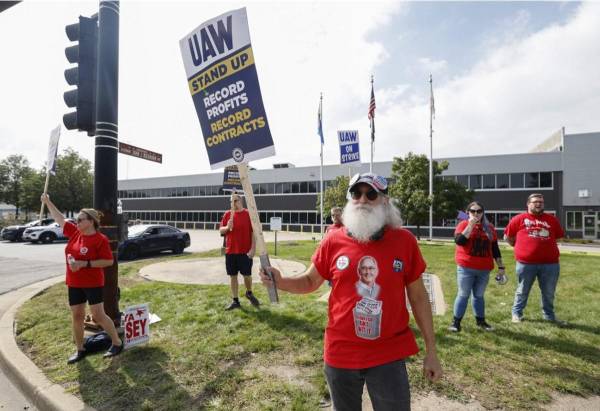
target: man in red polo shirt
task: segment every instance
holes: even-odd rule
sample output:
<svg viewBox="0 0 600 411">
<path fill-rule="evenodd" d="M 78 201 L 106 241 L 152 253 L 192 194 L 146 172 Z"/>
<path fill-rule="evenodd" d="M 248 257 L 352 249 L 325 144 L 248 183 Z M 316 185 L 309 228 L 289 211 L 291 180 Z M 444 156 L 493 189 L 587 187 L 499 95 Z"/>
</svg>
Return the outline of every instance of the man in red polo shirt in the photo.
<svg viewBox="0 0 600 411">
<path fill-rule="evenodd" d="M 424 374 L 430 381 L 436 381 L 443 375 L 436 353 L 431 307 L 421 276 L 426 267 L 415 238 L 410 232 L 402 228 L 400 215 L 389 199 L 387 181 L 383 177 L 370 173 L 356 174 L 350 181 L 343 217 L 345 226 L 328 234 L 314 253 L 311 265 L 304 274 L 294 277 L 283 277 L 279 271 L 271 268 L 278 289 L 294 293 L 307 293 L 317 290 L 325 280 L 333 280 L 329 300 L 328 323 L 325 333 L 324 346 L 325 375 L 329 386 L 334 410 L 360 410 L 363 387 L 366 382 L 373 407 L 377 410 L 410 410 L 410 395 L 405 360 L 419 351 L 414 335 L 409 326 L 409 315 L 406 305 L 406 294 L 410 302 L 415 319 L 425 342 Z M 266 286 L 273 284 L 261 269 L 261 279 Z"/>
<path fill-rule="evenodd" d="M 552 215 L 544 213 L 544 199 L 542 194 L 534 193 L 529 196 L 527 200 L 528 211 L 512 218 L 504 233 L 505 240 L 514 247 L 518 284 L 512 309 L 512 323 L 520 323 L 523 319 L 523 312 L 527 304 L 529 293 L 536 277 L 541 291 L 543 318 L 549 321 L 562 323 L 555 317 L 554 306 L 554 298 L 560 270 L 559 261 L 559 251 L 556 240 L 564 237 L 564 232 L 557 218 Z"/>
<path fill-rule="evenodd" d="M 333 224 L 329 225 L 326 230 L 326 234 L 343 227 L 342 216 L 343 209 L 340 207 L 333 207 L 330 212 L 331 213 L 331 217 Z"/>
</svg>

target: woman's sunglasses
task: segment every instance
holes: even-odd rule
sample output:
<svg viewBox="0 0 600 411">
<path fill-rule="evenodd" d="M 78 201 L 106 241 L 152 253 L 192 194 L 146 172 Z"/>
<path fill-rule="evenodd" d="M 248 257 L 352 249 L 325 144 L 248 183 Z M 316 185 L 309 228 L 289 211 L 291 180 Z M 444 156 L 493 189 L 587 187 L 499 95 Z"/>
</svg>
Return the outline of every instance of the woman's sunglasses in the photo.
<svg viewBox="0 0 600 411">
<path fill-rule="evenodd" d="M 353 190 L 355 191 L 351 191 L 351 195 L 352 199 L 356 200 L 360 200 L 362 198 L 363 194 L 366 195 L 367 199 L 371 201 L 373 201 L 377 199 L 378 195 L 377 191 L 373 190 L 369 190 L 368 192 L 364 193 L 358 190 Z"/>
<path fill-rule="evenodd" d="M 478 214 L 482 214 L 483 213 L 483 209 L 469 209 L 468 211 L 472 213 Z"/>
<path fill-rule="evenodd" d="M 79 218 L 81 217 L 77 218 L 77 223 L 81 223 L 80 222 L 88 220 L 87 218 Z"/>
</svg>

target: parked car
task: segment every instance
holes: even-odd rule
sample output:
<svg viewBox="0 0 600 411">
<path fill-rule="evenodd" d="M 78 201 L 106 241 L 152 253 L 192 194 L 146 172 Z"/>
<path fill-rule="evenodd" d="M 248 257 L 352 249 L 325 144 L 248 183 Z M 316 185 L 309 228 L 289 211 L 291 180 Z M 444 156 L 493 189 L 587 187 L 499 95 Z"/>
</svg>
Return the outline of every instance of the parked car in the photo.
<svg viewBox="0 0 600 411">
<path fill-rule="evenodd" d="M 127 239 L 118 246 L 118 256 L 122 259 L 137 259 L 141 254 L 157 253 L 166 250 L 170 250 L 175 254 L 179 254 L 183 252 L 185 248 L 189 247 L 191 243 L 189 233 L 180 230 L 174 227 L 166 225 L 136 225 L 129 227 Z"/>
<path fill-rule="evenodd" d="M 63 233 L 62 229 L 58 223 L 53 223 L 46 226 L 40 226 L 32 227 L 25 229 L 22 236 L 23 240 L 28 241 L 35 243 L 41 242 L 46 244 L 51 243 L 56 240 L 62 240 L 66 239 Z M 72 219 L 66 219 L 64 220 L 74 222 Z"/>
<path fill-rule="evenodd" d="M 22 236 L 24 232 L 27 228 L 34 227 L 45 226 L 50 224 L 54 222 L 54 219 L 48 218 L 47 219 L 35 220 L 26 224 L 22 225 L 18 225 L 8 226 L 3 229 L 0 233 L 0 237 L 4 240 L 8 240 L 14 242 L 18 241 L 22 241 Z"/>
</svg>

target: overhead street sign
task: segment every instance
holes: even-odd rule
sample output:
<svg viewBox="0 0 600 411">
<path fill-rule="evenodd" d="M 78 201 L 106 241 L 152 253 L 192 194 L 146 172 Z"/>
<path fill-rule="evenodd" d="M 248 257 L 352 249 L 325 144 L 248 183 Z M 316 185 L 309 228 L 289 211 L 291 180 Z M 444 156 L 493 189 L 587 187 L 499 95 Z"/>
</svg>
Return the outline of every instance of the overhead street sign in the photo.
<svg viewBox="0 0 600 411">
<path fill-rule="evenodd" d="M 119 151 L 120 153 L 132 156 L 159 163 L 162 163 L 162 154 L 153 152 L 148 150 L 130 145 L 125 143 L 119 142 Z"/>
</svg>

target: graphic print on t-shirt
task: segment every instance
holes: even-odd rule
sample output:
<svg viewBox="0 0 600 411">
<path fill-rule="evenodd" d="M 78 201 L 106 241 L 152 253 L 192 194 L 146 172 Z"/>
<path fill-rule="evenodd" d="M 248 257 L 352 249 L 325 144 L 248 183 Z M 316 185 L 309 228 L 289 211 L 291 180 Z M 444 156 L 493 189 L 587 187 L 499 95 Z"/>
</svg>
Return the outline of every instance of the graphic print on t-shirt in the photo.
<svg viewBox="0 0 600 411">
<path fill-rule="evenodd" d="M 530 237 L 544 239 L 548 239 L 550 236 L 549 228 L 550 230 L 550 224 L 545 221 L 543 221 L 536 219 L 533 220 L 528 218 L 524 218 L 524 224 L 526 228 L 528 236 Z"/>
<path fill-rule="evenodd" d="M 370 339 L 375 339 L 379 338 L 381 330 L 381 326 L 382 306 L 383 302 L 377 299 L 380 291 L 380 287 L 375 281 L 379 271 L 376 259 L 371 256 L 363 256 L 360 260 L 357 268 L 358 280 L 356 283 L 356 290 L 361 299 L 356 305 L 353 311 L 356 335 L 361 338 Z"/>
</svg>

